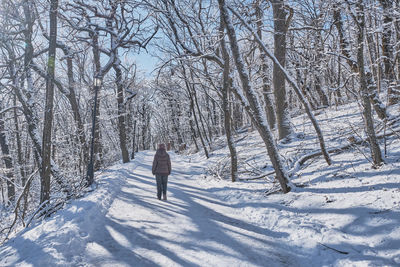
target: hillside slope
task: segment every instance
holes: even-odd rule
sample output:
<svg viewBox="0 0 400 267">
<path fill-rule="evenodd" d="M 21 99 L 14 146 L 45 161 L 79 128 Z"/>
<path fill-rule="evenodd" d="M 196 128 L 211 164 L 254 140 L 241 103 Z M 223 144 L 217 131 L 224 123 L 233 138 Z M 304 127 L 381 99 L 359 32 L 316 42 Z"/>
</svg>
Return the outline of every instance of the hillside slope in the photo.
<svg viewBox="0 0 400 267">
<path fill-rule="evenodd" d="M 400 139 L 396 134 L 387 139 L 388 151 L 385 165 L 377 169 L 372 168 L 368 158 L 368 148 L 362 145 L 332 156 L 334 163 L 328 167 L 321 157 L 307 161 L 291 180 L 298 186 L 288 194 L 275 193 L 265 194 L 268 189 L 275 190 L 276 185 L 271 177 L 234 183 L 215 177 L 225 177 L 229 157 L 222 137 L 208 161 L 201 153 L 191 155 L 177 155 L 172 152 L 173 171 L 169 180 L 169 202 L 160 201 L 156 198 L 154 178 L 151 174 L 151 164 L 154 151 L 139 152 L 134 161 L 128 164 L 118 164 L 97 175 L 98 188 L 81 199 L 73 200 L 51 218 L 36 223 L 0 247 L 0 266 L 47 266 L 51 265 L 68 266 L 396 266 L 400 265 Z M 327 110 L 318 116 L 330 148 L 344 145 L 350 133 L 357 132 L 357 127 L 361 122 L 355 108 L 345 107 L 339 111 Z M 245 178 L 271 169 L 263 144 L 256 132 L 243 132 L 236 137 L 241 160 L 241 177 Z M 304 117 L 298 117 L 294 121 L 297 134 L 291 142 L 280 144 L 282 154 L 291 164 L 303 154 L 319 148 L 310 126 Z"/>
</svg>

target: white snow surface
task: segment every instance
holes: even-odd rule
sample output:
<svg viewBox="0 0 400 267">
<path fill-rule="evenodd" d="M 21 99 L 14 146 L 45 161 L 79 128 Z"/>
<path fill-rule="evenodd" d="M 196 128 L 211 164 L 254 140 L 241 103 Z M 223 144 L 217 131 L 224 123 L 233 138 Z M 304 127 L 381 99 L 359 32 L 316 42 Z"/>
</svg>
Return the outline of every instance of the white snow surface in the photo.
<svg viewBox="0 0 400 267">
<path fill-rule="evenodd" d="M 228 151 L 221 137 L 220 147 L 215 149 L 208 161 L 201 153 L 192 155 L 180 155 L 170 152 L 173 170 L 168 182 L 168 201 L 161 201 L 156 198 L 155 180 L 151 173 L 151 167 L 154 151 L 146 151 L 138 153 L 135 160 L 127 164 L 117 164 L 96 175 L 97 188 L 82 198 L 70 201 L 65 207 L 50 218 L 36 222 L 0 247 L 0 266 L 400 266 L 400 137 L 394 136 L 387 140 L 389 154 L 385 160 L 386 164 L 378 169 L 373 169 L 367 158 L 369 149 L 362 147 L 331 156 L 334 162 L 330 167 L 320 158 L 308 161 L 290 181 L 299 186 L 287 194 L 278 193 L 266 195 L 266 190 L 277 186 L 269 179 L 234 182 L 215 178 L 208 173 L 228 161 Z M 362 121 L 354 108 L 348 106 L 338 110 L 326 110 L 318 117 L 327 140 L 328 149 L 345 143 L 345 136 Z M 246 166 L 265 166 L 266 174 L 271 168 L 263 144 L 256 132 L 244 132 L 236 137 L 242 170 Z M 279 145 L 281 153 L 287 158 L 298 158 L 313 146 L 318 150 L 318 144 L 310 124 L 303 116 L 294 121 L 296 132 L 305 134 L 289 143 Z"/>
<path fill-rule="evenodd" d="M 151 165 L 154 152 L 137 153 L 136 161 L 128 164 L 115 166 L 99 175 L 99 188 L 85 197 L 71 202 L 66 209 L 60 211 L 54 216 L 28 229 L 4 245 L 0 251 L 0 266 L 48 266 L 52 265 L 73 266 L 255 266 L 263 266 L 268 262 L 277 265 L 295 264 L 298 258 L 308 262 L 305 258 L 299 257 L 289 244 L 282 242 L 289 234 L 281 231 L 272 231 L 265 227 L 254 224 L 244 218 L 238 210 L 216 196 L 211 188 L 205 188 L 199 185 L 198 177 L 203 172 L 203 168 L 194 164 L 189 164 L 184 158 L 170 153 L 175 171 L 170 175 L 168 201 L 161 201 L 156 198 L 155 180 L 151 173 Z"/>
</svg>

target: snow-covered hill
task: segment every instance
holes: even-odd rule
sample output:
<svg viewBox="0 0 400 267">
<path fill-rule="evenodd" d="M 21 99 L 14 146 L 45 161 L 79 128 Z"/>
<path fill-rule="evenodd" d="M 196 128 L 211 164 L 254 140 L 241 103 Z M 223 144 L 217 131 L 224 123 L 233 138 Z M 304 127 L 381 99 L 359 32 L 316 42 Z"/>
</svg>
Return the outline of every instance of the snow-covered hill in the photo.
<svg viewBox="0 0 400 267">
<path fill-rule="evenodd" d="M 400 138 L 396 134 L 387 139 L 388 152 L 385 165 L 374 170 L 368 160 L 368 149 L 362 145 L 332 156 L 334 163 L 330 167 L 320 158 L 308 161 L 293 178 L 292 182 L 299 186 L 288 194 L 264 194 L 269 188 L 276 188 L 270 178 L 231 183 L 227 180 L 212 177 L 210 173 L 223 177 L 228 151 L 222 138 L 208 161 L 201 154 L 189 155 L 177 155 L 172 152 L 173 172 L 169 180 L 169 202 L 159 201 L 156 197 L 155 181 L 150 169 L 154 151 L 140 152 L 134 161 L 128 164 L 114 166 L 97 175 L 98 188 L 81 199 L 74 200 L 52 217 L 32 225 L 0 248 L 0 266 L 259 266 L 400 266 Z M 357 125 L 362 123 L 355 107 L 347 106 L 338 111 L 328 110 L 321 113 L 318 118 L 328 141 L 328 149 L 345 144 L 349 134 L 362 134 L 357 131 Z M 249 177 L 252 170 L 268 172 L 270 167 L 263 144 L 255 132 L 245 132 L 236 137 L 241 163 L 242 178 Z M 309 124 L 303 116 L 294 120 L 296 132 L 301 134 L 288 143 L 280 145 L 282 155 L 293 160 L 318 147 Z"/>
</svg>

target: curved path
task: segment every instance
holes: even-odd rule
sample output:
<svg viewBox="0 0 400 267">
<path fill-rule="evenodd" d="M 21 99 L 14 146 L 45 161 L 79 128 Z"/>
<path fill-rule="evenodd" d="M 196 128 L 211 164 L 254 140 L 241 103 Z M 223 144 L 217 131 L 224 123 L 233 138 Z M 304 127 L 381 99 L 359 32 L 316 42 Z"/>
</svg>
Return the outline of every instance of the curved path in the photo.
<svg viewBox="0 0 400 267">
<path fill-rule="evenodd" d="M 266 229 L 247 223 L 231 208 L 200 187 L 193 177 L 201 174 L 202 168 L 184 163 L 181 158 L 172 154 L 173 172 L 169 178 L 168 189 L 168 202 L 160 201 L 156 198 L 155 179 L 150 173 L 153 153 L 141 154 L 136 160 L 135 169 L 125 174 L 127 178 L 126 183 L 112 204 L 106 217 L 109 219 L 107 227 L 110 234 L 109 239 L 102 239 L 97 241 L 105 246 L 111 254 L 108 259 L 94 257 L 88 261 L 95 265 L 107 263 L 111 265 L 161 266 L 274 266 L 297 265 L 290 260 L 294 257 L 279 243 L 279 237 L 284 237 L 283 233 L 272 232 Z"/>
<path fill-rule="evenodd" d="M 138 153 L 136 159 L 131 163 L 117 166 L 105 171 L 99 176 L 108 178 L 99 182 L 99 189 L 85 197 L 74 201 L 52 218 L 23 233 L 0 249 L 0 265 L 9 266 L 46 266 L 51 265 L 74 266 L 296 266 L 301 255 L 291 252 L 290 245 L 283 242 L 288 234 L 269 230 L 250 223 L 234 209 L 216 197 L 212 192 L 201 187 L 196 177 L 202 174 L 203 168 L 187 163 L 184 158 L 171 153 L 173 172 L 169 178 L 168 201 L 161 201 L 156 198 L 155 180 L 150 171 L 154 152 Z M 102 188 L 108 188 L 106 193 L 101 193 Z M 113 188 L 114 192 L 108 192 Z"/>
</svg>

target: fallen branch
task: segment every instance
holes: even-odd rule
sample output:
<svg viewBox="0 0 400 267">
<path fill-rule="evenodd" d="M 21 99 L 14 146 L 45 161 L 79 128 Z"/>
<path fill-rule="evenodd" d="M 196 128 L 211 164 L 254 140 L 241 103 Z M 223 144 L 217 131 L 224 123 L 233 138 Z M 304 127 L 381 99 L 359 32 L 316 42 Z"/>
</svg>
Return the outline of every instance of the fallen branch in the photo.
<svg viewBox="0 0 400 267">
<path fill-rule="evenodd" d="M 241 137 L 234 141 L 236 143 L 237 143 L 243 140 L 249 136 L 247 135 L 245 135 Z"/>
<path fill-rule="evenodd" d="M 273 185 L 270 189 L 269 188 L 266 192 L 265 190 L 265 196 L 267 196 L 277 193 L 282 192 L 282 189 L 274 184 Z"/>
<path fill-rule="evenodd" d="M 11 179 L 5 176 L 1 175 L 0 174 L 0 179 L 2 179 L 11 184 L 16 188 L 18 189 L 22 189 L 22 186 L 21 186 Z"/>
<path fill-rule="evenodd" d="M 322 155 L 322 154 L 321 150 L 317 152 L 311 153 L 303 156 L 295 162 L 293 166 L 289 171 L 289 176 L 291 176 L 298 171 L 303 164 L 308 160 Z M 350 149 L 351 148 L 355 145 L 359 145 L 369 141 L 366 139 L 362 139 L 360 140 L 355 140 L 355 141 L 351 143 L 337 148 L 329 149 L 328 152 L 330 154 L 334 153 L 338 153 L 344 150 Z M 394 130 L 393 128 L 391 132 L 384 134 L 377 135 L 377 139 L 381 139 L 390 136 L 394 135 L 398 135 L 399 130 L 400 132 L 400 127 L 395 129 Z"/>
<path fill-rule="evenodd" d="M 45 201 L 39 205 L 39 206 L 34 213 L 33 213 L 28 221 L 28 223 L 27 223 L 25 228 L 28 228 L 30 224 L 33 220 L 37 213 L 38 213 L 50 202 L 47 200 Z"/>
<path fill-rule="evenodd" d="M 23 191 L 18 198 L 14 209 L 14 219 L 11 225 L 4 229 L 8 229 L 8 231 L 4 240 L 3 241 L 3 242 L 7 240 L 17 220 L 18 216 L 18 212 L 19 206 L 23 196 L 25 195 L 34 177 L 34 176 L 38 171 L 38 169 L 31 174 L 26 183 L 23 189 Z"/>
<path fill-rule="evenodd" d="M 270 172 L 265 174 L 263 174 L 259 176 L 253 177 L 243 178 L 239 178 L 239 180 L 245 180 L 243 181 L 254 180 L 261 179 L 270 175 L 274 174 L 276 172 L 274 171 Z"/>
<path fill-rule="evenodd" d="M 327 248 L 337 252 L 341 254 L 346 254 L 346 255 L 350 253 L 348 252 L 339 250 L 324 244 L 319 242 L 316 242 L 319 244 Z"/>
</svg>

